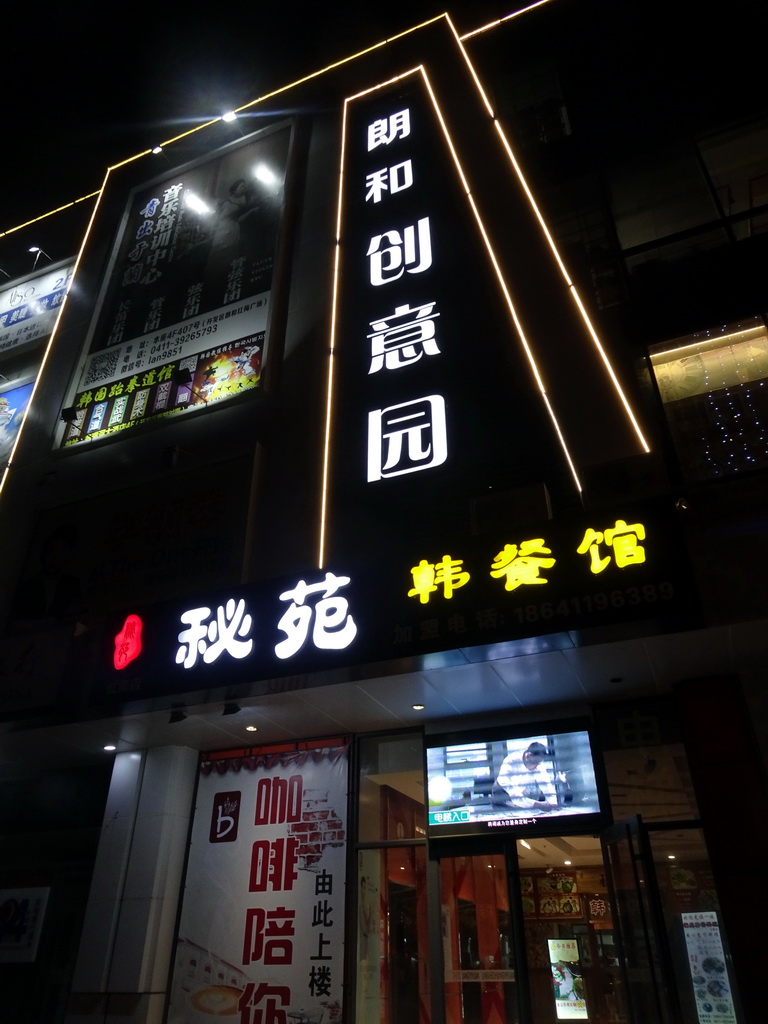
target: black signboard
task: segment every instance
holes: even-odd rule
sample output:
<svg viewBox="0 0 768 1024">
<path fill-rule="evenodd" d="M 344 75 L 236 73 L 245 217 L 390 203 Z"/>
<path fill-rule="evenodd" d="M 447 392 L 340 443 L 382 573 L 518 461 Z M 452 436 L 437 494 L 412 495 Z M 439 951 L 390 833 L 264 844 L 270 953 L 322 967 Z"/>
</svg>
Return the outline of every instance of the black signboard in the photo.
<svg viewBox="0 0 768 1024">
<path fill-rule="evenodd" d="M 575 489 L 561 448 L 502 293 L 422 71 L 348 102 L 345 124 L 339 250 L 338 316 L 335 337 L 327 551 L 331 559 L 359 556 L 388 535 L 403 529 L 426 538 L 436 526 L 468 526 L 471 501 L 494 487 L 511 487 L 532 482 L 565 480 Z"/>
<path fill-rule="evenodd" d="M 351 563 L 162 605 L 126 609 L 112 620 L 104 640 L 95 699 L 133 699 L 247 683 L 254 684 L 288 675 L 334 670 L 404 658 L 426 659 L 437 653 L 460 650 L 463 660 L 486 660 L 520 653 L 515 644 L 530 642 L 530 650 L 579 645 L 583 630 L 648 622 L 655 631 L 693 626 L 697 607 L 684 546 L 674 508 L 640 504 L 564 521 L 545 521 L 477 537 L 436 533 L 430 544 L 405 535 L 370 553 L 363 563 Z"/>
</svg>

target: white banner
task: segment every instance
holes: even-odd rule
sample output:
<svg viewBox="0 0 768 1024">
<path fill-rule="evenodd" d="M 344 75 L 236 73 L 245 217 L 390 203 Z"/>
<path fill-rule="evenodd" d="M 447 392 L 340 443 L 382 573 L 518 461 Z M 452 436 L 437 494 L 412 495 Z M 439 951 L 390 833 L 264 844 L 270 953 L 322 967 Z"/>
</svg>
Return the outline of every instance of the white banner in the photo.
<svg viewBox="0 0 768 1024">
<path fill-rule="evenodd" d="M 330 1024 L 341 1020 L 343 964 L 347 781 L 346 747 L 259 754 L 204 764 L 198 791 L 172 982 L 168 1024 L 213 1024 L 224 1018 L 234 1024 Z"/>
<path fill-rule="evenodd" d="M 51 332 L 65 295 L 68 282 L 72 272 L 72 264 L 66 264 L 31 279 L 12 284 L 0 291 L 0 353 L 37 340 Z"/>
</svg>

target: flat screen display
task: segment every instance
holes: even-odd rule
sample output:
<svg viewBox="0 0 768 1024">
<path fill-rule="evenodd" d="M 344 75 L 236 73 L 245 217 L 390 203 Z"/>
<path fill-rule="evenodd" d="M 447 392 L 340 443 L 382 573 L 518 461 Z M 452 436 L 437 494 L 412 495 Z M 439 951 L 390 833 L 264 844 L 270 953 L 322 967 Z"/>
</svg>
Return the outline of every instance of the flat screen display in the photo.
<svg viewBox="0 0 768 1024">
<path fill-rule="evenodd" d="M 547 728 L 527 727 L 524 734 L 509 729 L 427 738 L 428 831 L 431 838 L 510 832 L 517 835 L 558 834 L 594 831 L 603 826 L 602 811 L 606 804 L 601 798 L 588 728 L 552 728 L 551 722 Z"/>
</svg>

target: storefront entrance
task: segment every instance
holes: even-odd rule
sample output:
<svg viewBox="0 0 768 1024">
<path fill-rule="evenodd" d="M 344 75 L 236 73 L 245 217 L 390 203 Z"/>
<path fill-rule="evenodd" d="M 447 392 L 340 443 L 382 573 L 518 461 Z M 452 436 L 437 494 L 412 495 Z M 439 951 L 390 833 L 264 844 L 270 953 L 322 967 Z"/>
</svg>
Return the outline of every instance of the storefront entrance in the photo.
<svg viewBox="0 0 768 1024">
<path fill-rule="evenodd" d="M 439 892 L 441 986 L 433 986 L 433 1019 L 452 1024 L 550 1024 L 577 1019 L 595 1024 L 699 1024 L 703 1018 L 732 1023 L 738 1019 L 717 913 L 713 909 L 716 899 L 703 840 L 698 829 L 664 828 L 648 831 L 637 818 L 614 826 L 601 836 L 570 836 L 487 843 L 446 850 L 433 864 Z"/>
<path fill-rule="evenodd" d="M 549 1024 L 564 1020 L 588 1020 L 598 1024 L 620 1024 L 630 1019 L 612 906 L 600 842 L 592 837 L 576 836 L 501 843 L 483 853 L 461 851 L 439 859 L 444 1011 L 446 1024 Z"/>
</svg>

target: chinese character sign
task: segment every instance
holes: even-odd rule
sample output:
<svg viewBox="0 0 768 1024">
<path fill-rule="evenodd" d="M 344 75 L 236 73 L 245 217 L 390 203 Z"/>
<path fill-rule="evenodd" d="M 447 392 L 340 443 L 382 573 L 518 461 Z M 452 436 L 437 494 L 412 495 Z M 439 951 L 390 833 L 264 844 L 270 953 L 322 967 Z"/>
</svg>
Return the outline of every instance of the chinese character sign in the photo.
<svg viewBox="0 0 768 1024">
<path fill-rule="evenodd" d="M 276 240 L 281 214 L 290 130 L 284 126 L 141 188 L 131 196 L 100 312 L 92 330 L 88 355 L 72 404 L 80 415 L 68 426 L 63 443 L 71 445 L 133 427 L 149 417 L 165 416 L 243 394 L 259 385 L 265 353 L 267 320 Z"/>
<path fill-rule="evenodd" d="M 443 133 L 434 95 L 427 90 L 423 70 L 392 88 L 369 90 L 347 103 L 339 247 L 338 328 L 334 336 L 334 435 L 329 444 L 332 487 L 328 526 L 332 557 L 377 546 L 383 529 L 390 534 L 406 521 L 410 531 L 427 531 L 510 474 L 539 478 L 562 460 L 547 417 L 531 387 L 530 372 L 511 336 L 507 313 L 492 282 L 493 271 Z M 532 577 L 541 553 L 522 551 L 506 579 Z M 421 596 L 430 585 L 426 568 L 413 585 Z M 453 585 L 451 576 L 436 569 L 435 586 Z"/>
<path fill-rule="evenodd" d="M 225 1015 L 235 1024 L 288 1024 L 295 1020 L 340 1022 L 342 1009 L 343 935 L 346 829 L 347 749 L 321 748 L 316 750 L 252 755 L 234 763 L 226 760 L 202 766 L 192 837 L 177 944 L 169 1020 L 187 1021 L 197 1014 Z"/>
</svg>

